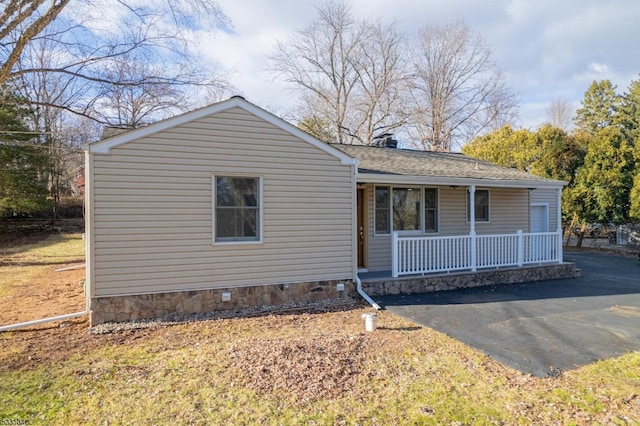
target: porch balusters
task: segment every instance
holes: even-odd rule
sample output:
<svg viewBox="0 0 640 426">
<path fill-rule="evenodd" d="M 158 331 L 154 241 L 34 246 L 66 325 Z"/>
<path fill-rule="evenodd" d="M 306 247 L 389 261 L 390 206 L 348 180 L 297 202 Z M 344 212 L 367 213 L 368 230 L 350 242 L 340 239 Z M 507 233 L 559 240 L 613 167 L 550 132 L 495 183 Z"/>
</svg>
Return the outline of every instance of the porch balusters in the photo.
<svg viewBox="0 0 640 426">
<path fill-rule="evenodd" d="M 406 236 L 400 237 L 397 232 L 392 232 L 392 276 L 458 271 L 515 266 L 520 267 L 531 264 L 558 263 L 562 262 L 562 251 L 557 248 L 561 242 L 561 234 L 557 232 L 535 233 L 524 233 L 520 230 L 514 234 L 484 235 L 477 236 L 473 235 L 438 237 L 418 237 Z"/>
</svg>

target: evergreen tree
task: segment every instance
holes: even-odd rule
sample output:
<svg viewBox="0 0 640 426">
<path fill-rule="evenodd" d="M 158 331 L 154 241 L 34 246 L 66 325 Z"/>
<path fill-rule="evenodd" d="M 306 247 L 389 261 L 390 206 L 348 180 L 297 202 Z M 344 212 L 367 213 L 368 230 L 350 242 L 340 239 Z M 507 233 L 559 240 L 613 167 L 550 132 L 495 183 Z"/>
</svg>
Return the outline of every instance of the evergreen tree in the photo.
<svg viewBox="0 0 640 426">
<path fill-rule="evenodd" d="M 462 152 L 469 156 L 507 167 L 513 167 L 524 171 L 528 170 L 535 161 L 539 154 L 539 145 L 536 134 L 526 129 L 522 129 L 514 130 L 511 126 L 507 125 L 496 131 L 477 137 L 469 143 L 462 147 Z"/>
<path fill-rule="evenodd" d="M 617 120 L 624 130 L 629 142 L 633 145 L 637 145 L 640 134 L 640 80 L 635 80 L 630 83 L 629 88 L 629 92 L 624 94 L 621 99 L 621 103 Z"/>
<path fill-rule="evenodd" d="M 629 215 L 630 219 L 636 222 L 640 222 L 640 171 L 635 176 L 633 184 L 630 194 L 630 208 Z"/>
<path fill-rule="evenodd" d="M 576 123 L 579 128 L 587 131 L 593 134 L 600 130 L 615 124 L 617 119 L 617 115 L 621 105 L 622 99 L 616 92 L 616 87 L 608 80 L 603 80 L 598 82 L 594 81 L 585 93 L 584 99 L 581 101 L 582 107 L 576 111 Z"/>
<path fill-rule="evenodd" d="M 536 132 L 523 129 L 514 130 L 508 125 L 498 130 L 476 138 L 462 148 L 462 152 L 472 157 L 492 162 L 507 167 L 513 167 L 545 178 L 572 181 L 584 159 L 588 135 L 579 132 L 574 135 L 569 135 L 562 129 L 549 125 L 544 125 Z"/>
<path fill-rule="evenodd" d="M 0 101 L 0 216 L 8 216 L 25 215 L 44 210 L 49 207 L 46 173 L 45 175 L 48 160 L 47 151 L 35 143 L 26 123 L 30 111 L 19 103 L 18 99 L 13 96 L 5 96 Z"/>
<path fill-rule="evenodd" d="M 629 215 L 631 220 L 640 221 L 640 80 L 635 80 L 630 83 L 628 93 L 625 93 L 622 98 L 622 103 L 619 115 L 619 121 L 630 145 L 635 146 L 635 167 L 633 185 L 630 194 L 630 208 Z"/>
<path fill-rule="evenodd" d="M 538 144 L 538 152 L 536 157 L 536 161 L 532 163 L 530 171 L 536 175 L 550 179 L 563 180 L 569 182 L 570 187 L 572 185 L 577 172 L 583 164 L 589 137 L 586 133 L 579 131 L 571 135 L 566 133 L 563 129 L 553 126 L 547 124 L 542 126 L 536 133 Z"/>
<path fill-rule="evenodd" d="M 619 224 L 627 221 L 630 207 L 629 196 L 632 185 L 634 166 L 633 149 L 629 144 L 622 130 L 617 127 L 609 126 L 596 132 L 589 144 L 583 165 L 577 175 L 575 185 L 567 190 L 568 203 L 572 211 L 576 213 L 582 222 L 612 223 Z"/>
</svg>

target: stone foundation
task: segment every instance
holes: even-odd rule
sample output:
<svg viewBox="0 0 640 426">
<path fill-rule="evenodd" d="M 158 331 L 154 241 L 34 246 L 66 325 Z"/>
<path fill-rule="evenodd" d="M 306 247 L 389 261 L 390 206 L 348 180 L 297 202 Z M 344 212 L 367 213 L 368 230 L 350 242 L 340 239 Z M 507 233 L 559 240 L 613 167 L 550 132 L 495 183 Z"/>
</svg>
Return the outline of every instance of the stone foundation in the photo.
<svg viewBox="0 0 640 426">
<path fill-rule="evenodd" d="M 403 294 L 424 293 L 473 287 L 503 284 L 513 284 L 565 278 L 572 278 L 581 276 L 580 270 L 576 269 L 575 264 L 571 263 L 563 263 L 552 265 L 537 266 L 514 269 L 501 269 L 485 271 L 456 273 L 433 276 L 417 276 L 393 278 L 380 278 L 363 281 L 362 286 L 364 291 L 372 296 L 395 294 Z"/>
<path fill-rule="evenodd" d="M 123 296 L 103 297 L 91 299 L 90 314 L 91 326 L 109 322 L 120 322 L 164 317 L 168 315 L 186 315 L 204 312 L 237 310 L 251 308 L 258 306 L 276 306 L 294 302 L 313 302 L 332 299 L 356 297 L 357 293 L 354 283 L 350 280 L 337 280 L 313 282 L 256 286 L 220 289 L 198 290 Z M 230 301 L 222 301 L 222 293 L 230 293 Z M 344 291 L 337 291 L 337 283 L 344 283 Z"/>
</svg>

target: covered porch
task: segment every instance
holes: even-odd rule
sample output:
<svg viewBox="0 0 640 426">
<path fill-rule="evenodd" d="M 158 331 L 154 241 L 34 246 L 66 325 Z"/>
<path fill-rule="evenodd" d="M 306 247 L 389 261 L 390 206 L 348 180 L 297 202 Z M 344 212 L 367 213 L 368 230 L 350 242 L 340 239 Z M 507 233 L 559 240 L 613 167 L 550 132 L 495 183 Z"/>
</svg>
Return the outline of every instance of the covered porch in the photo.
<svg viewBox="0 0 640 426">
<path fill-rule="evenodd" d="M 476 203 L 476 185 L 456 186 L 386 186 L 378 184 L 361 185 L 358 189 L 358 268 L 361 273 L 380 272 L 384 271 L 392 277 L 415 275 L 436 274 L 533 265 L 562 263 L 562 237 L 560 204 L 561 188 L 545 189 L 540 197 L 533 194 L 539 192 L 532 188 L 493 186 L 489 189 L 483 184 L 483 202 Z M 409 203 L 402 196 L 412 191 L 414 196 Z M 427 203 L 427 191 L 435 196 L 432 204 Z"/>
<path fill-rule="evenodd" d="M 555 222 L 557 226 L 553 232 L 526 232 L 519 230 L 509 233 L 477 234 L 474 209 L 469 209 L 471 218 L 467 225 L 469 230 L 467 234 L 442 236 L 391 231 L 390 236 L 390 247 L 391 267 L 384 270 L 360 269 L 358 275 L 362 282 L 363 289 L 370 295 L 405 294 L 420 293 L 499 284 L 509 284 L 578 277 L 580 273 L 573 263 L 564 263 L 560 209 L 555 207 L 555 217 L 543 217 L 543 223 Z M 470 204 L 474 202 L 475 185 L 470 185 L 468 189 Z M 559 207 L 561 190 L 556 189 L 553 199 Z M 528 219 L 531 231 L 535 231 L 536 226 L 530 222 L 535 219 L 532 214 Z"/>
</svg>

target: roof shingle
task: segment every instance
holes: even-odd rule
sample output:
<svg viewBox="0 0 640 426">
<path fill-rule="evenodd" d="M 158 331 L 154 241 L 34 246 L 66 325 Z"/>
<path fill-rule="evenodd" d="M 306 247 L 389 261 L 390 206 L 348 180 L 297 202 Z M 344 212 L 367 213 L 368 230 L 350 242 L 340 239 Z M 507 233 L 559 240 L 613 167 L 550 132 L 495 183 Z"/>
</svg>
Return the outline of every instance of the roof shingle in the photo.
<svg viewBox="0 0 640 426">
<path fill-rule="evenodd" d="M 479 179 L 533 181 L 540 182 L 549 180 L 512 168 L 504 167 L 456 153 L 435 152 L 353 145 L 330 144 L 334 147 L 358 160 L 358 172 L 362 174 L 381 174 L 432 177 L 445 177 Z"/>
</svg>

